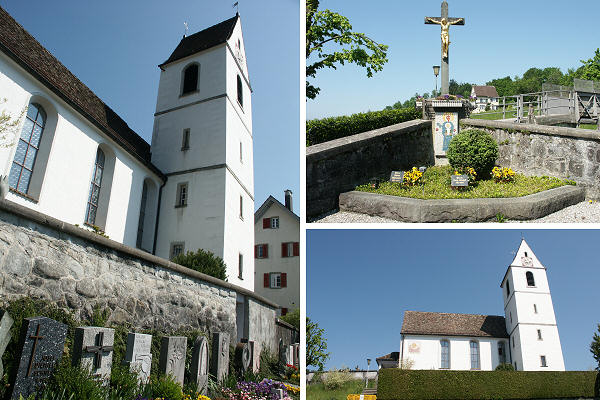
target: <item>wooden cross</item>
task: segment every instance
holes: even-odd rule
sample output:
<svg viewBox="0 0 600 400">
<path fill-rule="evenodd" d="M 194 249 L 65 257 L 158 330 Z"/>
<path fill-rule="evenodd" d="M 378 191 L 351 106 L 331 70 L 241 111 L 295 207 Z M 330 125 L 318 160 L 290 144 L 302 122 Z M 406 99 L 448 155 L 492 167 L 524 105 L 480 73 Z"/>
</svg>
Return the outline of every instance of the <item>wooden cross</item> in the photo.
<svg viewBox="0 0 600 400">
<path fill-rule="evenodd" d="M 84 350 L 89 353 L 94 353 L 94 368 L 98 370 L 101 366 L 102 358 L 102 352 L 109 352 L 113 350 L 113 346 L 104 346 L 103 343 L 104 332 L 99 332 L 96 337 L 96 346 L 86 346 Z"/>
<path fill-rule="evenodd" d="M 31 376 L 31 372 L 34 358 L 36 352 L 37 344 L 38 340 L 44 339 L 44 337 L 40 335 L 40 324 L 38 324 L 36 330 L 36 334 L 34 335 L 29 336 L 30 339 L 34 339 L 34 343 L 28 369 L 27 377 Z"/>
<path fill-rule="evenodd" d="M 441 7 L 441 17 L 425 17 L 425 24 L 436 24 L 441 26 L 442 55 L 441 70 L 441 94 L 449 94 L 449 47 L 450 43 L 449 36 L 449 27 L 452 25 L 465 25 L 465 18 L 448 18 L 448 3 L 443 0 Z"/>
</svg>

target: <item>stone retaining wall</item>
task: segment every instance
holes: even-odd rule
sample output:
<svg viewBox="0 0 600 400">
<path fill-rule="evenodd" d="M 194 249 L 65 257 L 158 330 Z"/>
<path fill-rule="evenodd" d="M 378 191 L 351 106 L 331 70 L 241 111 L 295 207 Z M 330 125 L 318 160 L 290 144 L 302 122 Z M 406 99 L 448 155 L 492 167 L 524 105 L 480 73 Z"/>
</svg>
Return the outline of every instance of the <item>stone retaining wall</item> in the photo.
<svg viewBox="0 0 600 400">
<path fill-rule="evenodd" d="M 245 289 L 178 265 L 140 250 L 128 247 L 81 228 L 63 222 L 5 200 L 0 200 L 0 303 L 25 296 L 49 300 L 61 307 L 71 309 L 79 319 L 89 316 L 95 306 L 108 307 L 111 311 L 109 323 L 130 322 L 136 329 L 154 329 L 165 331 L 189 328 L 230 333 L 233 345 L 237 336 L 236 315 L 236 298 L 240 295 L 247 299 L 248 339 L 270 346 L 272 351 L 276 351 L 277 338 L 275 325 L 277 305 Z"/>
<path fill-rule="evenodd" d="M 506 167 L 510 167 L 516 171 L 528 175 L 545 176 L 552 176 L 574 180 L 580 185 L 586 188 L 586 197 L 593 199 L 600 199 L 600 132 L 593 130 L 529 124 L 520 124 L 509 122 L 472 119 L 463 119 L 461 123 L 461 129 L 470 128 L 478 128 L 486 130 L 495 138 L 499 145 L 499 156 L 496 164 Z"/>
<path fill-rule="evenodd" d="M 308 147 L 306 151 L 306 212 L 308 217 L 314 217 L 338 207 L 339 194 L 354 189 L 357 185 L 365 183 L 374 176 L 388 179 L 391 170 L 402 170 L 415 166 L 434 164 L 433 142 L 431 133 L 432 121 L 414 120 L 371 131 L 334 140 Z"/>
</svg>

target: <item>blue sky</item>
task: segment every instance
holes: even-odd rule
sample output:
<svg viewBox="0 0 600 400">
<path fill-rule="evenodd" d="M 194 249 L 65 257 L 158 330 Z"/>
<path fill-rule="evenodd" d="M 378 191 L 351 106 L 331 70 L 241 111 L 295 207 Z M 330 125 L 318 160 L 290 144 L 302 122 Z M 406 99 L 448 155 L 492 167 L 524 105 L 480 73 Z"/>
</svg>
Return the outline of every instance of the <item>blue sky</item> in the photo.
<svg viewBox="0 0 600 400">
<path fill-rule="evenodd" d="M 599 42 L 589 39 L 597 36 L 597 19 L 600 14 L 600 3 L 596 0 L 579 0 L 571 4 L 561 1 L 532 0 L 528 1 L 506 0 L 502 2 L 461 0 L 448 0 L 450 17 L 464 17 L 467 25 L 450 27 L 450 77 L 460 82 L 483 84 L 491 79 L 522 74 L 531 67 L 560 67 L 565 73 L 568 68 L 581 66 L 579 60 L 592 58 Z M 368 79 L 363 69 L 349 64 L 340 68 L 319 71 L 315 82 L 322 90 L 316 100 L 307 101 L 307 119 L 381 109 L 400 100 L 405 101 L 417 92 L 429 92 L 436 87 L 432 67 L 440 64 L 440 26 L 424 24 L 424 16 L 436 17 L 440 15 L 441 0 L 429 0 L 413 2 L 390 0 L 380 0 L 367 4 L 363 2 L 343 0 L 321 0 L 321 9 L 329 9 L 348 17 L 355 31 L 365 33 L 374 40 L 389 46 L 388 61 L 383 70 Z"/>
<path fill-rule="evenodd" d="M 588 370 L 594 366 L 594 360 L 588 348 L 600 319 L 598 296 L 600 273 L 597 251 L 600 235 L 599 230 L 498 230 L 452 230 L 448 229 L 428 230 L 411 229 L 399 230 L 307 230 L 307 316 L 324 328 L 331 357 L 325 368 L 356 367 L 367 369 L 366 358 L 374 359 L 371 368 L 376 367 L 375 358 L 399 350 L 400 332 L 404 310 L 503 315 L 502 293 L 499 285 L 518 248 L 522 234 L 538 258 L 546 267 L 566 366 L 567 370 Z"/>
<path fill-rule="evenodd" d="M 179 42 L 184 32 L 184 21 L 188 22 L 190 34 L 194 33 L 234 16 L 233 0 L 180 0 L 173 2 L 153 0 L 119 1 L 115 0 L 87 1 L 0 0 L 0 4 L 43 45 L 124 119 L 143 138 L 150 142 L 159 80 L 159 64 L 166 60 Z M 270 194 L 283 201 L 283 190 L 290 188 L 299 199 L 299 144 L 299 89 L 301 82 L 299 75 L 299 0 L 240 0 L 239 12 L 241 16 L 250 78 L 254 93 L 252 98 L 255 172 L 255 205 L 257 209 Z M 295 201 L 295 208 L 298 213 L 300 201 Z"/>
</svg>

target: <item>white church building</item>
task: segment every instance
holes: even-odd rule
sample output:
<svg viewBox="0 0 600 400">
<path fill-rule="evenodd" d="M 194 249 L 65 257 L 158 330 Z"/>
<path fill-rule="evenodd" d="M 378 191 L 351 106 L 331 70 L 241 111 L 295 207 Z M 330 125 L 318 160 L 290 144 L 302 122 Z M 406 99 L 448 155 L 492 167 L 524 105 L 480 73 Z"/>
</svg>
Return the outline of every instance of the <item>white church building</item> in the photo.
<svg viewBox="0 0 600 400">
<path fill-rule="evenodd" d="M 396 365 L 409 366 L 414 369 L 483 370 L 493 370 L 501 363 L 511 363 L 516 370 L 533 371 L 564 371 L 565 367 L 546 270 L 523 239 L 514 259 L 508 267 L 500 285 L 502 291 L 504 308 L 504 316 L 405 311 L 401 334 L 400 352 L 396 357 Z M 388 362 L 393 358 L 389 355 L 381 358 L 380 368 L 384 366 L 383 361 Z"/>
<path fill-rule="evenodd" d="M 10 117 L 15 126 L 2 134 L 0 140 L 0 175 L 8 177 L 7 200 L 83 228 L 103 231 L 113 240 L 169 259 L 183 252 L 205 249 L 225 259 L 229 282 L 250 290 L 254 289 L 254 194 L 251 89 L 246 62 L 241 22 L 239 15 L 183 39 L 168 58 L 160 66 L 160 76 L 151 146 L 130 128 L 122 119 L 0 7 L 0 100 L 0 113 Z"/>
</svg>

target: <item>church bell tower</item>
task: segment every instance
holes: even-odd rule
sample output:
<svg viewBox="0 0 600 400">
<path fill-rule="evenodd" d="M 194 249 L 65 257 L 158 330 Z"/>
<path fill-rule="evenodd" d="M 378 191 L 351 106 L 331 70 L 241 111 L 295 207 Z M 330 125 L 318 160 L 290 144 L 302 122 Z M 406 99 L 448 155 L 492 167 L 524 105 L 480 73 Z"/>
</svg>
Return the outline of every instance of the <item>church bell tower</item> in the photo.
<svg viewBox="0 0 600 400">
<path fill-rule="evenodd" d="M 228 282 L 253 290 L 254 286 L 254 211 L 251 89 L 245 55 L 240 16 L 236 16 L 192 35 L 184 37 L 167 60 L 160 65 L 160 77 L 152 140 L 152 161 L 168 178 L 160 193 L 160 212 L 154 252 L 158 256 L 170 259 L 178 254 L 201 249 L 208 250 L 223 258 L 227 266 Z"/>
<path fill-rule="evenodd" d="M 501 284 L 503 293 L 506 327 L 510 337 L 509 347 L 512 363 L 516 370 L 537 371 L 565 371 L 563 356 L 545 266 L 541 264 L 524 239 L 523 239 L 514 259 L 508 268 Z"/>
</svg>

